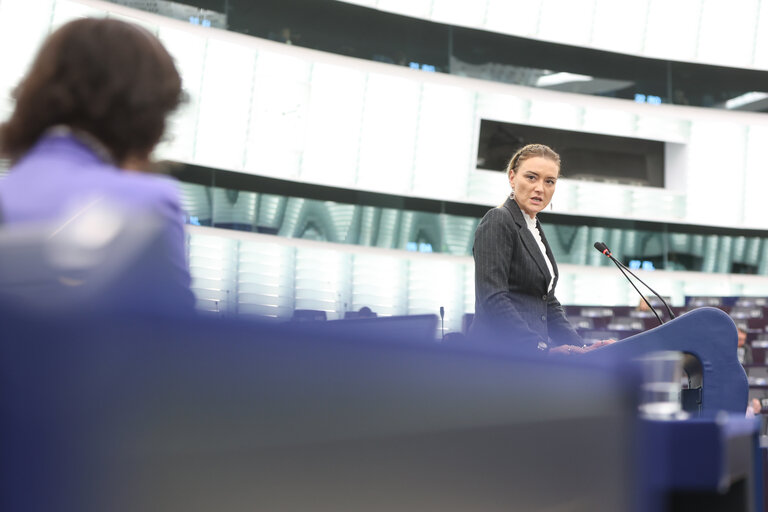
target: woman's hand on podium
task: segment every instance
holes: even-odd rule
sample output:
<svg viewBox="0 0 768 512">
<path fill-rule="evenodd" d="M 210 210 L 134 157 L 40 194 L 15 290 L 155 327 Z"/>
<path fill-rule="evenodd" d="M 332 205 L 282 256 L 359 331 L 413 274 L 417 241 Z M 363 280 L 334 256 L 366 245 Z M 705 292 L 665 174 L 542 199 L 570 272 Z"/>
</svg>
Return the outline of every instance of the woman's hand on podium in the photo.
<svg viewBox="0 0 768 512">
<path fill-rule="evenodd" d="M 608 339 L 606 340 L 600 340 L 588 345 L 581 346 L 571 345 L 563 345 L 551 348 L 548 351 L 549 354 L 572 355 L 585 353 L 610 344 L 615 343 L 616 340 L 612 339 Z"/>
<path fill-rule="evenodd" d="M 586 352 L 586 348 L 574 345 L 562 345 L 548 349 L 548 354 L 567 355 L 571 355 L 580 354 Z"/>
<path fill-rule="evenodd" d="M 612 339 L 607 339 L 605 340 L 600 340 L 593 343 L 589 345 L 585 345 L 584 347 L 584 351 L 587 352 L 604 346 L 609 345 L 616 342 L 616 340 Z"/>
</svg>

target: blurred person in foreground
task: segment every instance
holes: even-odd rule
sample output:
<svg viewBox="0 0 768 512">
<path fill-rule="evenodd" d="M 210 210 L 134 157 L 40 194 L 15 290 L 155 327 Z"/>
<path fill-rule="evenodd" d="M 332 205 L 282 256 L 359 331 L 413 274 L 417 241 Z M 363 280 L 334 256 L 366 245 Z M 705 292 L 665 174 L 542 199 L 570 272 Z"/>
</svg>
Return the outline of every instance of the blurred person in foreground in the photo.
<svg viewBox="0 0 768 512">
<path fill-rule="evenodd" d="M 512 192 L 504 204 L 489 211 L 481 221 L 476 230 L 473 249 L 475 268 L 476 312 L 469 334 L 474 338 L 516 343 L 522 350 L 566 354 L 575 354 L 607 344 L 613 340 L 602 341 L 586 347 L 583 340 L 570 323 L 554 293 L 559 274 L 556 262 L 536 215 L 551 202 L 560 173 L 560 156 L 548 146 L 530 143 L 515 153 L 507 167 L 508 179 Z"/>
<path fill-rule="evenodd" d="M 67 23 L 49 36 L 44 42 L 29 70 L 15 90 L 15 108 L 9 120 L 0 126 L 0 154 L 12 161 L 10 173 L 0 184 L 0 220 L 6 225 L 56 221 L 97 202 L 132 214 L 151 215 L 161 220 L 163 250 L 169 260 L 163 263 L 163 285 L 178 288 L 176 308 L 192 308 L 193 297 L 189 289 L 190 277 L 186 260 L 182 213 L 175 183 L 169 178 L 140 172 L 149 167 L 151 153 L 163 136 L 167 115 L 177 107 L 182 99 L 181 80 L 170 55 L 155 36 L 139 26 L 112 19 L 85 18 Z"/>
</svg>

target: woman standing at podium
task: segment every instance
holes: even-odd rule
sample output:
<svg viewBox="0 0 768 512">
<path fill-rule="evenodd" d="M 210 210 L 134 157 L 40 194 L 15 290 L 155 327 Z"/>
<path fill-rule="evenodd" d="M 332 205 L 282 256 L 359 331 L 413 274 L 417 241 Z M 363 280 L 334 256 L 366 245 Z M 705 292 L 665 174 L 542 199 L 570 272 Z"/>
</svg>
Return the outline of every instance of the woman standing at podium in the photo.
<svg viewBox="0 0 768 512">
<path fill-rule="evenodd" d="M 584 342 L 569 322 L 554 292 L 559 277 L 557 264 L 536 215 L 551 202 L 560 172 L 560 156 L 546 145 L 530 144 L 517 151 L 508 163 L 507 172 L 511 193 L 504 204 L 489 211 L 480 222 L 475 234 L 473 252 L 475 263 L 476 312 L 470 331 L 471 337 L 514 343 L 523 350 L 539 350 L 554 353 L 582 353 Z"/>
</svg>

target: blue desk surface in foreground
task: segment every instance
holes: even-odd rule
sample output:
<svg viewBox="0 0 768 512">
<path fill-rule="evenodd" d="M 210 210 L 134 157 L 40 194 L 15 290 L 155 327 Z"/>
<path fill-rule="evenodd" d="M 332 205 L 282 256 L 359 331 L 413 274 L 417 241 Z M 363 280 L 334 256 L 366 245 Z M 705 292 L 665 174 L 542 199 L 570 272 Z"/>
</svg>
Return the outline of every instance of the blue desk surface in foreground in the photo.
<svg viewBox="0 0 768 512">
<path fill-rule="evenodd" d="M 70 317 L 57 320 L 4 315 L 0 308 L 0 505 L 2 512 L 127 510 L 146 511 L 391 511 L 433 510 L 462 512 L 575 510 L 589 512 L 630 510 L 634 499 L 633 458 L 637 384 L 623 367 L 601 363 L 541 357 L 525 359 L 505 352 L 400 338 L 396 340 L 371 339 L 370 332 L 324 333 L 311 327 L 285 329 L 246 322 L 194 318 Z"/>
<path fill-rule="evenodd" d="M 758 440 L 759 422 L 754 418 L 722 413 L 713 417 L 697 418 L 681 421 L 664 421 L 642 420 L 638 431 L 640 480 L 646 510 L 676 510 L 676 504 L 684 503 L 687 508 L 702 511 L 763 511 L 762 466 Z"/>
</svg>

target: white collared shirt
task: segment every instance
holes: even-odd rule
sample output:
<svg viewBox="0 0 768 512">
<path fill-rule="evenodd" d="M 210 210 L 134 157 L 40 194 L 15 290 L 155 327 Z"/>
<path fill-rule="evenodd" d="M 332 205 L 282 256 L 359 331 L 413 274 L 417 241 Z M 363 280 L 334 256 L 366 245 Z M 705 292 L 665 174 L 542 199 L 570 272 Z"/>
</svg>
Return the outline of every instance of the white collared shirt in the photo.
<svg viewBox="0 0 768 512">
<path fill-rule="evenodd" d="M 536 217 L 531 218 L 526 212 L 522 212 L 528 228 L 536 241 L 545 261 L 551 277 L 548 286 L 548 291 L 552 290 L 554 283 L 554 271 L 552 263 L 546 253 L 546 249 L 542 240 L 541 235 L 537 227 Z"/>
</svg>

